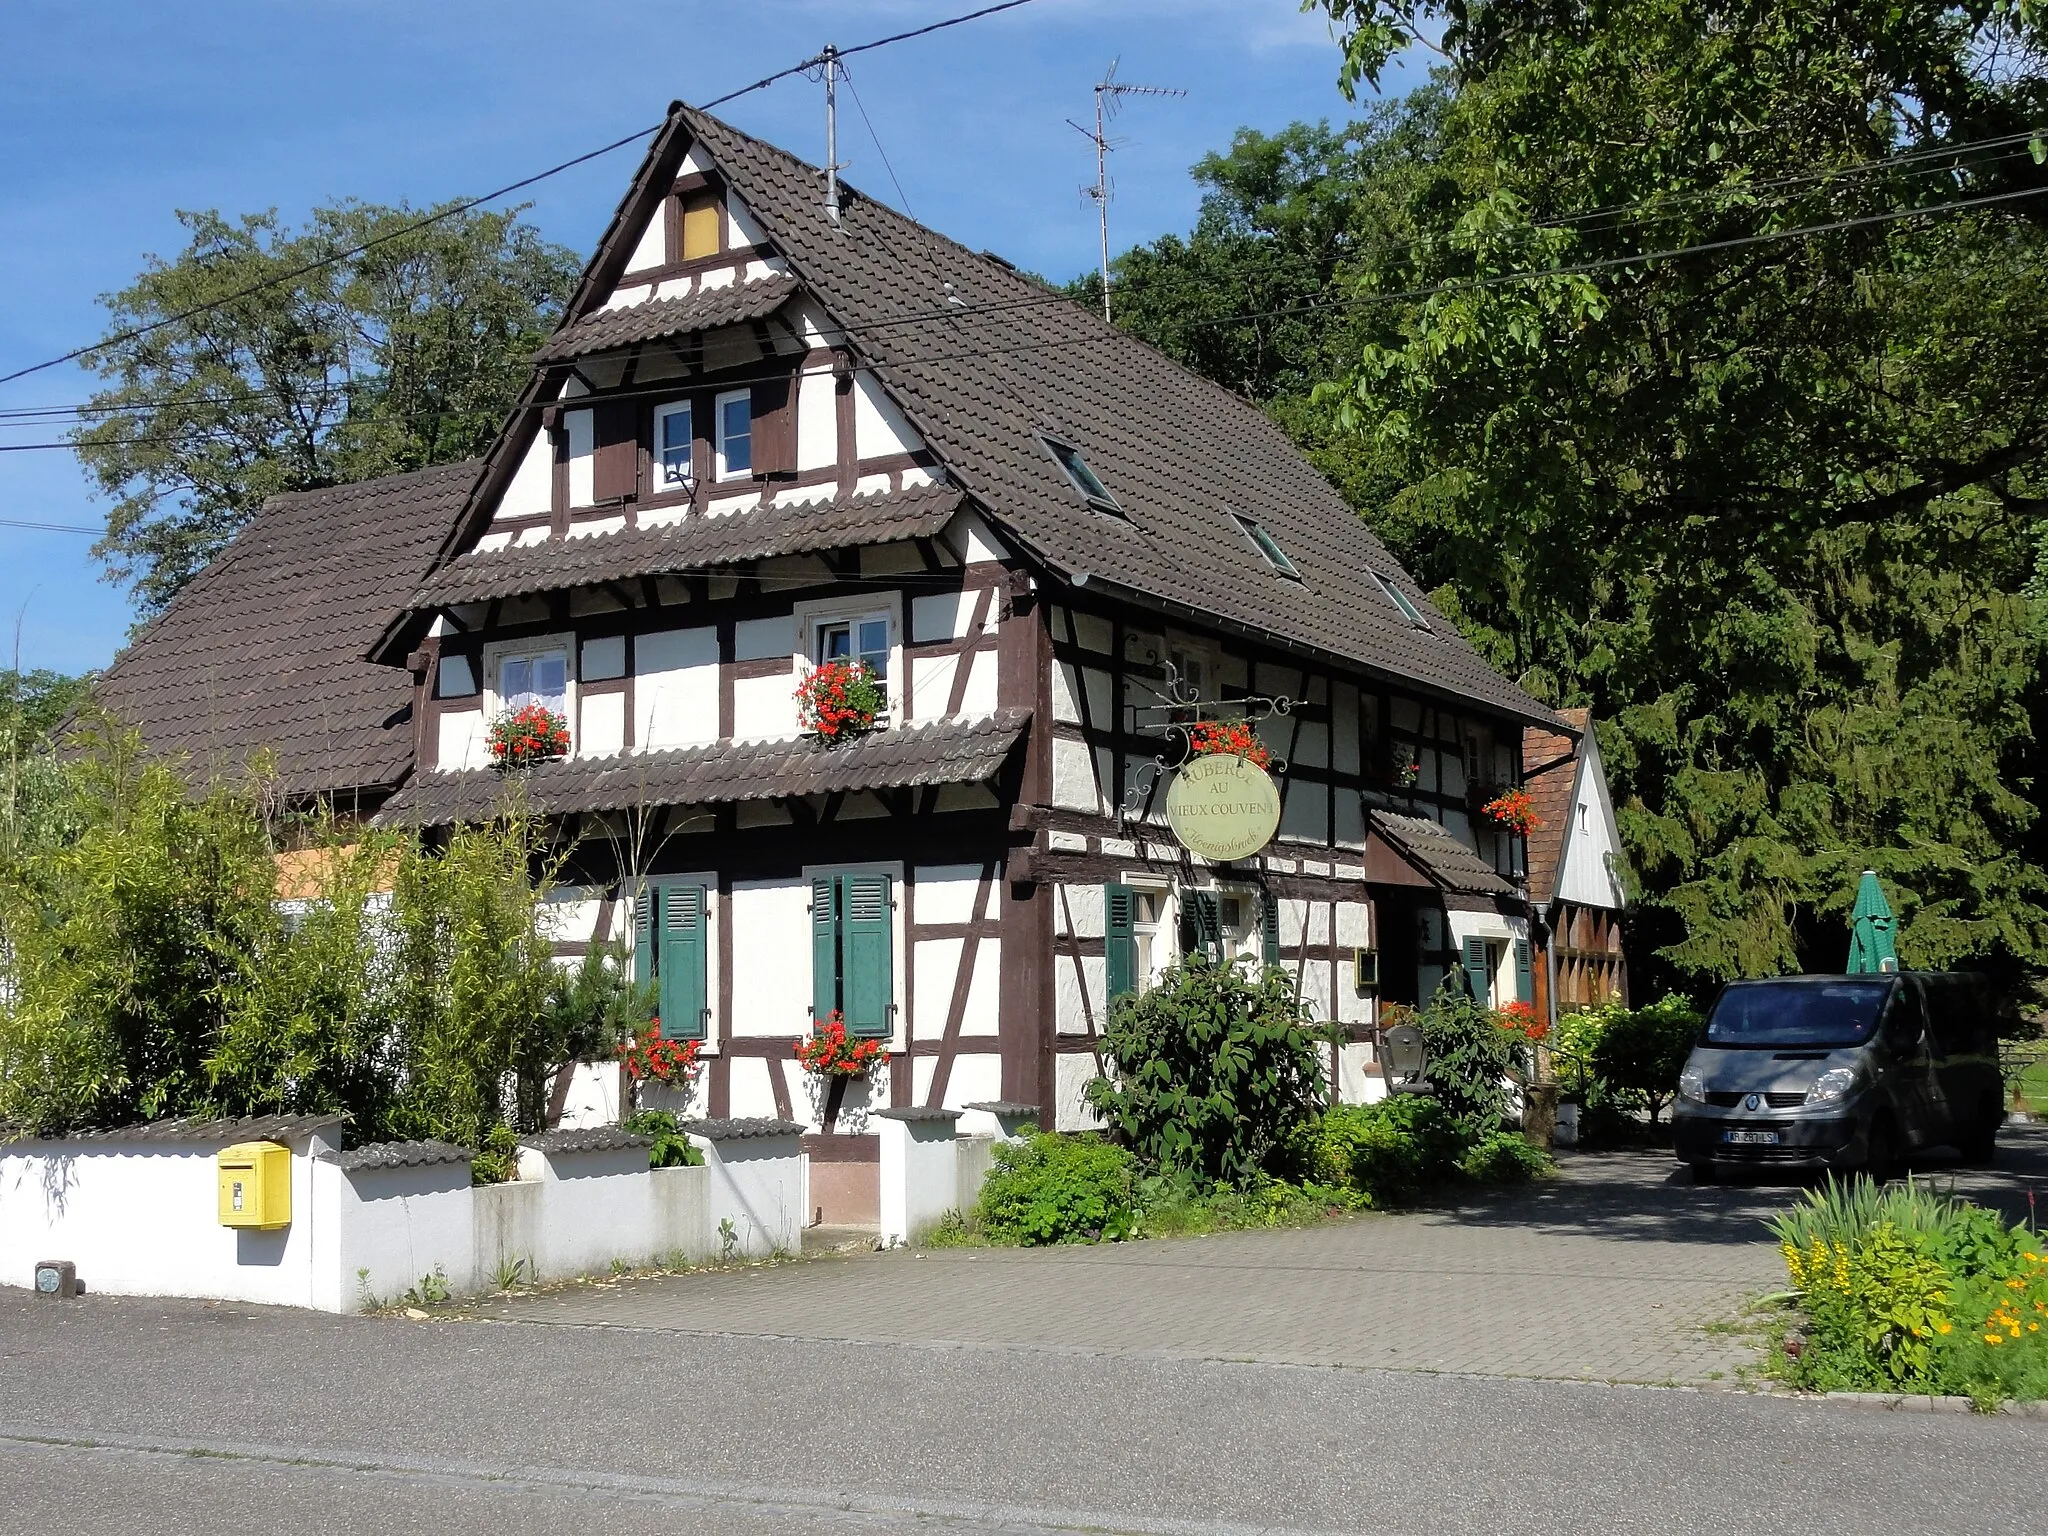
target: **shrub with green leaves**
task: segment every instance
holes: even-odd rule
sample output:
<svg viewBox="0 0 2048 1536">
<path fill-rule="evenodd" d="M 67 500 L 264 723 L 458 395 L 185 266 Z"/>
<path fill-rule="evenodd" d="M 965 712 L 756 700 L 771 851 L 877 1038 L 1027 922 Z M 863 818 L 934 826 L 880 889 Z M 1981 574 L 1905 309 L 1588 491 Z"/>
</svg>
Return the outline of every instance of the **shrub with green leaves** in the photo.
<svg viewBox="0 0 2048 1536">
<path fill-rule="evenodd" d="M 1324 1077 L 1315 1029 L 1287 974 L 1273 967 L 1252 978 L 1238 965 L 1195 954 L 1170 969 L 1142 995 L 1119 997 L 1112 1006 L 1103 1038 L 1112 1071 L 1088 1084 L 1087 1096 L 1117 1137 L 1150 1169 L 1187 1172 L 1205 1179 L 1241 1184 L 1259 1176 L 1297 1129 L 1315 1116 L 1323 1098 Z"/>
<path fill-rule="evenodd" d="M 1698 1037 L 1704 1018 L 1682 995 L 1671 994 L 1651 1005 L 1618 1013 L 1607 1020 L 1592 1053 L 1593 1074 L 1616 1092 L 1636 1098 L 1648 1112 L 1653 1126 L 1675 1094 L 1678 1076 Z"/>
<path fill-rule="evenodd" d="M 1430 1096 L 1402 1094 L 1368 1105 L 1348 1105 L 1327 1110 L 1308 1137 L 1307 1172 L 1319 1182 L 1349 1185 L 1379 1203 L 1397 1203 L 1453 1176 L 1469 1142 L 1443 1105 Z"/>
<path fill-rule="evenodd" d="M 652 1138 L 649 1154 L 650 1168 L 702 1166 L 705 1161 L 702 1152 L 681 1128 L 674 1113 L 661 1110 L 643 1110 L 628 1116 L 621 1122 L 622 1128 L 631 1133 Z"/>
<path fill-rule="evenodd" d="M 1513 1115 L 1512 1084 L 1526 1079 L 1530 1046 L 1525 1036 L 1501 1027 L 1489 1011 L 1450 979 L 1438 990 L 1418 1018 L 1426 1053 L 1425 1074 L 1436 1099 L 1469 1137 L 1481 1136 L 1508 1123 Z"/>
<path fill-rule="evenodd" d="M 1555 1166 L 1550 1156 L 1516 1132 L 1496 1131 L 1483 1136 L 1465 1153 L 1458 1166 L 1463 1175 L 1474 1182 L 1488 1184 L 1522 1184 L 1554 1172 Z"/>
<path fill-rule="evenodd" d="M 984 1180 L 974 1213 L 980 1228 L 994 1242 L 1029 1245 L 1122 1239 L 1132 1235 L 1135 1213 L 1134 1190 L 1139 1171 L 1135 1159 L 1123 1148 L 1092 1135 L 1064 1135 L 1027 1129 L 1021 1140 L 998 1142 L 993 1151 L 994 1165 Z"/>
</svg>

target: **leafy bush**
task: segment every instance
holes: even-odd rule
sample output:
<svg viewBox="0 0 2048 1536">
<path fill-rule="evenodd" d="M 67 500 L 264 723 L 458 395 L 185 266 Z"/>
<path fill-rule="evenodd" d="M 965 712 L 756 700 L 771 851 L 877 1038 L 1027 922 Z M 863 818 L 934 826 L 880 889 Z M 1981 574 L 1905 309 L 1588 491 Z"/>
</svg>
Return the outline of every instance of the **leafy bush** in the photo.
<svg viewBox="0 0 2048 1536">
<path fill-rule="evenodd" d="M 1780 1369 L 1798 1385 L 1817 1390 L 1873 1389 L 1969 1395 L 1981 1401 L 2048 1396 L 2048 1262 L 2039 1233 L 2007 1225 L 1993 1212 L 1912 1185 L 1884 1190 L 1860 1177 L 1845 1186 L 1831 1181 L 1772 1223 L 1808 1323 L 1803 1346 L 1780 1356 Z"/>
<path fill-rule="evenodd" d="M 1174 1177 L 1154 1176 L 1140 1180 L 1136 1193 L 1137 1216 L 1134 1235 L 1145 1237 L 1188 1236 L 1223 1231 L 1270 1228 L 1304 1224 L 1338 1213 L 1362 1209 L 1371 1203 L 1369 1196 L 1338 1183 L 1293 1183 L 1277 1179 L 1261 1179 L 1244 1188 L 1202 1184 L 1188 1175 Z"/>
<path fill-rule="evenodd" d="M 1592 1054 L 1593 1074 L 1616 1091 L 1639 1099 L 1655 1125 L 1664 1107 L 1675 1096 L 1677 1078 L 1700 1032 L 1703 1017 L 1682 995 L 1672 994 L 1647 1007 L 1617 1012 L 1605 1021 Z"/>
<path fill-rule="evenodd" d="M 1449 980 L 1436 992 L 1419 1018 L 1426 1053 L 1425 1074 L 1438 1101 L 1468 1137 L 1479 1137 L 1508 1123 L 1512 1116 L 1511 1083 L 1527 1079 L 1529 1043 L 1525 1035 L 1501 1027 L 1491 1012 Z"/>
<path fill-rule="evenodd" d="M 1118 997 L 1111 1010 L 1104 1041 L 1114 1069 L 1088 1084 L 1087 1097 L 1117 1135 L 1151 1170 L 1188 1172 L 1204 1179 L 1246 1184 L 1264 1172 L 1269 1161 L 1319 1109 L 1324 1081 L 1317 1035 L 1287 975 L 1272 967 L 1253 981 L 1237 965 L 1191 954 L 1142 995 Z"/>
<path fill-rule="evenodd" d="M 1553 1172 L 1556 1167 L 1549 1155 L 1517 1133 L 1497 1131 L 1484 1136 L 1468 1150 L 1458 1165 L 1464 1176 L 1476 1182 L 1492 1184 L 1521 1184 Z"/>
<path fill-rule="evenodd" d="M 659 1110 L 643 1110 L 627 1117 L 620 1123 L 625 1131 L 654 1138 L 649 1150 L 650 1168 L 703 1166 L 703 1154 L 680 1128 L 676 1116 L 671 1112 Z"/>
<path fill-rule="evenodd" d="M 1469 1142 L 1442 1104 L 1426 1095 L 1395 1095 L 1374 1104 L 1336 1107 L 1323 1114 L 1310 1135 L 1305 1168 L 1311 1178 L 1327 1184 L 1346 1184 L 1379 1203 L 1395 1203 L 1454 1176 Z"/>
<path fill-rule="evenodd" d="M 1127 1150 L 1091 1135 L 1073 1136 L 1027 1130 L 1022 1140 L 998 1142 L 993 1151 L 994 1165 L 985 1180 L 974 1212 L 977 1224 L 994 1242 L 1030 1245 L 1128 1238 L 1135 1227 L 1134 1187 L 1138 1173 L 1136 1161 Z"/>
</svg>

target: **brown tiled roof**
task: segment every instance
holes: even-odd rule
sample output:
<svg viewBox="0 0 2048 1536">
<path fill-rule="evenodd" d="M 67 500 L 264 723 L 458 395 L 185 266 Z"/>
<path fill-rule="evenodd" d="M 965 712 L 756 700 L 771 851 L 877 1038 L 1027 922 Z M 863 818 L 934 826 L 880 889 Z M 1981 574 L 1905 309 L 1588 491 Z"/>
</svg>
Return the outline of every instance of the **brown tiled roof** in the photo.
<svg viewBox="0 0 2048 1536">
<path fill-rule="evenodd" d="M 537 364 L 566 361 L 638 343 L 743 323 L 771 315 L 797 293 L 799 286 L 794 277 L 780 274 L 683 296 L 657 299 L 597 312 L 560 330 L 534 355 Z"/>
<path fill-rule="evenodd" d="M 1431 606 L 1363 521 L 1264 412 L 1105 324 L 1098 315 L 864 197 L 850 194 L 837 225 L 823 211 L 822 172 L 707 115 L 685 108 L 680 113 L 808 288 L 847 330 L 950 471 L 1012 537 L 1060 573 L 1079 574 L 1207 621 L 1278 637 L 1444 694 L 1472 698 L 1524 719 L 1550 723 L 1550 712 L 1493 670 Z M 1037 436 L 1042 432 L 1073 442 L 1124 508 L 1127 519 L 1089 509 Z M 1230 513 L 1261 521 L 1304 577 L 1298 582 L 1275 575 Z M 1431 621 L 1429 631 L 1411 626 L 1372 580 L 1375 569 L 1393 580 Z"/>
<path fill-rule="evenodd" d="M 274 752 L 283 788 L 293 795 L 385 790 L 402 781 L 411 764 L 410 677 L 403 669 L 367 662 L 364 652 L 424 574 L 458 515 L 477 467 L 467 462 L 359 483 L 273 497 L 232 544 L 176 597 L 97 680 L 94 696 L 158 752 L 188 755 L 197 774 L 236 774 L 259 747 Z"/>
<path fill-rule="evenodd" d="M 393 798 L 376 819 L 381 823 L 436 825 L 486 819 L 518 792 L 533 811 L 557 815 L 621 810 L 640 805 L 705 805 L 897 787 L 988 782 L 1001 770 L 1029 721 L 1029 711 L 1005 710 L 984 718 L 943 720 L 874 732 L 832 748 L 810 739 L 723 743 L 601 759 L 563 759 L 539 764 L 521 773 L 519 791 L 494 769 L 421 775 Z"/>
<path fill-rule="evenodd" d="M 1439 823 L 1376 809 L 1372 814 L 1372 826 L 1419 866 L 1434 882 L 1446 890 L 1480 894 L 1517 896 L 1517 889 Z"/>
<path fill-rule="evenodd" d="M 470 552 L 435 573 L 412 597 L 413 607 L 425 608 L 843 548 L 935 535 L 961 506 L 962 494 L 955 486 L 935 485 L 901 491 L 707 517 L 696 513 L 681 523 Z"/>
<path fill-rule="evenodd" d="M 1531 799 L 1538 824 L 1527 835 L 1529 892 L 1532 901 L 1541 904 L 1553 899 L 1579 770 L 1578 745 L 1570 736 L 1526 726 L 1522 746 L 1524 786 Z M 1590 728 L 1590 712 L 1584 709 L 1559 710 L 1559 716 L 1582 737 Z"/>
</svg>

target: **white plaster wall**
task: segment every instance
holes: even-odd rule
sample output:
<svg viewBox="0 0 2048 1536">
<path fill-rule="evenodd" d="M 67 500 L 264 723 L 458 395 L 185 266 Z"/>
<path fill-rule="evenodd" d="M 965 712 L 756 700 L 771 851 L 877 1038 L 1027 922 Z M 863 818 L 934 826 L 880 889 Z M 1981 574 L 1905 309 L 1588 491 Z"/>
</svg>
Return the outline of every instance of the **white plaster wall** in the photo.
<svg viewBox="0 0 2048 1536">
<path fill-rule="evenodd" d="M 916 891 L 916 912 L 918 923 L 964 923 L 975 919 L 974 905 L 984 867 L 977 864 L 917 866 L 914 872 Z M 996 882 L 992 881 L 982 916 L 993 916 L 996 903 Z"/>
<path fill-rule="evenodd" d="M 799 385 L 797 417 L 797 467 L 800 472 L 828 468 L 838 463 L 836 383 L 830 370 L 804 373 Z"/>
<path fill-rule="evenodd" d="M 1001 1056 L 995 1052 L 963 1052 L 954 1057 L 943 1100 L 945 1107 L 958 1108 L 972 1102 L 990 1102 L 1002 1099 Z M 919 1103 L 927 1100 L 929 1082 L 918 1096 Z"/>
<path fill-rule="evenodd" d="M 732 1031 L 735 1036 L 797 1036 L 810 1028 L 811 989 L 809 887 L 807 880 L 773 879 L 733 882 L 730 905 L 733 946 L 733 1006 Z M 733 1114 L 773 1113 L 756 1109 L 742 1110 L 735 1101 Z M 740 1061 L 735 1062 L 735 1093 L 738 1081 Z M 764 1075 L 761 1091 L 768 1092 Z"/>
<path fill-rule="evenodd" d="M 915 596 L 911 603 L 912 642 L 921 643 L 965 638 L 972 630 L 974 612 L 980 596 L 979 592 L 966 591 Z M 997 604 L 991 603 L 982 633 L 993 632 L 997 625 Z"/>
<path fill-rule="evenodd" d="M 482 712 L 478 709 L 444 710 L 438 716 L 435 765 L 438 771 L 448 772 L 485 767 L 489 762 L 487 732 Z"/>
<path fill-rule="evenodd" d="M 453 1295 L 486 1288 L 494 1277 L 475 1273 L 474 1209 L 469 1162 L 461 1161 L 399 1168 L 367 1168 L 344 1173 L 336 1167 L 322 1170 L 332 1176 L 339 1238 L 339 1268 L 326 1277 L 333 1299 L 313 1302 L 324 1310 L 357 1310 L 374 1303 L 389 1304 L 438 1271 Z"/>
<path fill-rule="evenodd" d="M 1620 861 L 1618 833 L 1597 745 L 1589 736 L 1581 748 L 1583 755 L 1567 827 L 1557 885 L 1557 898 L 1585 905 L 1619 910 L 1626 905 L 1624 894 L 1613 873 Z"/>
<path fill-rule="evenodd" d="M 583 758 L 613 756 L 624 750 L 626 729 L 626 699 L 622 693 L 580 694 L 579 703 L 580 720 L 573 744 L 575 757 Z"/>
<path fill-rule="evenodd" d="M 883 1116 L 875 1120 L 879 1136 L 879 1239 L 889 1245 L 918 1242 L 935 1229 L 946 1212 L 955 1208 L 960 1188 L 956 1131 L 948 1121 L 908 1122 Z"/>
<path fill-rule="evenodd" d="M 716 628 L 709 627 L 664 631 L 639 636 L 635 643 L 635 676 L 636 742 L 643 751 L 702 744 L 718 738 L 719 710 L 718 648 Z"/>
<path fill-rule="evenodd" d="M 594 413 L 589 410 L 573 410 L 565 413 L 563 419 L 567 439 L 568 499 L 571 507 L 589 506 L 594 503 Z"/>
<path fill-rule="evenodd" d="M 742 620 L 735 625 L 735 658 L 738 662 L 793 657 L 796 650 L 796 631 L 794 615 L 779 615 L 765 618 Z"/>
<path fill-rule="evenodd" d="M 885 394 L 872 375 L 864 371 L 856 374 L 854 386 L 854 424 L 858 458 L 865 459 L 915 451 L 922 443 L 914 430 Z"/>
<path fill-rule="evenodd" d="M 1361 1104 L 1377 1102 L 1387 1096 L 1386 1083 L 1374 1060 L 1372 1047 L 1364 1042 L 1341 1046 L 1338 1068 L 1339 1099 L 1346 1104 Z"/>
<path fill-rule="evenodd" d="M 217 1154 L 234 1143 L 228 1139 L 189 1142 L 17 1141 L 0 1150 L 0 1284 L 30 1287 L 36 1262 L 52 1259 L 71 1260 L 88 1291 L 102 1294 L 194 1296 L 304 1307 L 321 1304 L 315 1277 L 322 1237 L 315 1168 L 337 1173 L 331 1164 L 316 1164 L 313 1153 L 331 1155 L 338 1147 L 338 1131 L 291 1139 L 292 1223 L 281 1231 L 223 1228 L 218 1221 Z"/>
<path fill-rule="evenodd" d="M 617 1123 L 622 1116 L 622 1069 L 616 1061 L 573 1063 L 570 1069 L 571 1077 L 559 1123 L 561 1129 L 593 1128 Z"/>
<path fill-rule="evenodd" d="M 1106 1005 L 1105 961 L 1099 955 L 1083 955 L 1078 958 L 1064 951 L 1056 951 L 1054 982 L 1057 1033 L 1068 1035 L 1086 1035 L 1092 1029 L 1099 1034 L 1103 1027 Z"/>
<path fill-rule="evenodd" d="M 796 681 L 793 672 L 753 678 L 737 678 L 734 682 L 734 736 L 736 740 L 780 740 L 798 735 L 800 727 L 795 691 Z"/>
<path fill-rule="evenodd" d="M 979 516 L 969 511 L 955 516 L 941 532 L 941 540 L 967 565 L 995 562 L 1005 558 L 1006 548 Z"/>
<path fill-rule="evenodd" d="M 924 720 L 940 717 L 946 714 L 957 669 L 963 658 L 950 654 L 927 656 L 908 654 L 906 658 L 910 681 L 908 701 L 904 712 L 907 719 Z"/>
<path fill-rule="evenodd" d="M 1055 807 L 1102 815 L 1107 805 L 1097 780 L 1097 756 L 1086 743 L 1057 737 L 1052 740 L 1052 802 Z"/>
<path fill-rule="evenodd" d="M 1056 1054 L 1056 1098 L 1053 1130 L 1068 1131 L 1101 1129 L 1102 1118 L 1082 1097 L 1086 1084 L 1099 1075 L 1093 1056 L 1085 1052 L 1063 1053 Z"/>
<path fill-rule="evenodd" d="M 537 431 L 493 514 L 498 518 L 522 518 L 544 515 L 552 511 L 553 469 L 553 449 L 549 434 Z"/>
<path fill-rule="evenodd" d="M 705 1154 L 712 1212 L 732 1220 L 738 1236 L 737 1252 L 752 1257 L 764 1257 L 776 1252 L 799 1252 L 806 1215 L 806 1158 L 795 1135 L 720 1141 L 690 1138 Z"/>
<path fill-rule="evenodd" d="M 658 206 L 655 212 L 643 226 L 624 270 L 629 273 L 642 271 L 663 265 L 666 260 L 666 223 L 665 210 Z"/>
</svg>

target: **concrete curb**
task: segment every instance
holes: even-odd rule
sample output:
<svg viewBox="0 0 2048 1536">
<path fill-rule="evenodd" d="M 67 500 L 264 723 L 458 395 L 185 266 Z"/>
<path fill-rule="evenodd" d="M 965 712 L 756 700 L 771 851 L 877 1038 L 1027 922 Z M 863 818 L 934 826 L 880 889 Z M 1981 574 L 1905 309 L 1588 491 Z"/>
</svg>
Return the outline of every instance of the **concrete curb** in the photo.
<svg viewBox="0 0 2048 1536">
<path fill-rule="evenodd" d="M 1937 1413 L 1971 1413 L 1977 1411 L 1971 1398 L 1960 1396 L 1941 1396 L 1921 1394 L 1892 1394 L 1872 1392 L 1835 1392 L 1819 1395 L 1821 1400 L 1897 1412 L 1932 1414 Z M 2024 1403 L 2008 1402 L 1991 1411 L 1998 1414 L 2037 1419 L 2048 1419 L 2048 1400 Z"/>
</svg>

